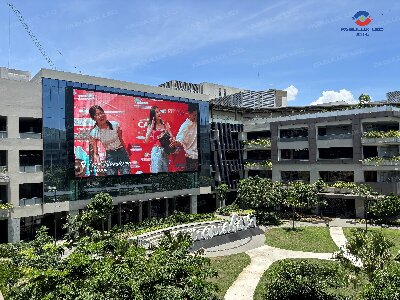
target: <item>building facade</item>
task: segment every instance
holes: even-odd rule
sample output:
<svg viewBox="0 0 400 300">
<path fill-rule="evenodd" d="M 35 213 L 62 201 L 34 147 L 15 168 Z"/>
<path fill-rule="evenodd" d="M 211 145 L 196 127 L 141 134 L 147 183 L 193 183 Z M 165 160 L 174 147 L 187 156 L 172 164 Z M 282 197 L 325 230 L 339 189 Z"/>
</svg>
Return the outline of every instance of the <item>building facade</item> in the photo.
<svg viewBox="0 0 400 300">
<path fill-rule="evenodd" d="M 18 76 L 18 71 L 12 70 L 7 71 L 3 67 L 0 82 L 1 93 L 0 98 L 0 126 L 1 130 L 0 157 L 1 161 L 0 186 L 1 203 L 12 203 L 13 209 L 0 209 L 1 242 L 14 242 L 19 240 L 32 238 L 36 229 L 41 225 L 45 225 L 60 238 L 63 232 L 62 225 L 67 214 L 73 215 L 85 208 L 93 195 L 101 191 L 108 192 L 113 196 L 114 212 L 109 222 L 109 226 L 135 221 L 140 221 L 145 218 L 165 216 L 177 209 L 193 213 L 207 211 L 209 206 L 215 208 L 212 197 L 208 197 L 211 192 L 210 182 L 209 113 L 208 97 L 203 95 L 113 80 L 43 69 L 31 79 L 20 80 L 28 73 L 23 72 Z M 174 101 L 178 103 L 196 103 L 198 108 L 198 133 L 199 171 L 118 176 L 103 176 L 92 178 L 77 178 L 73 176 L 74 172 L 73 123 L 73 108 L 67 97 L 68 90 L 73 88 L 135 96 L 146 99 Z"/>
<path fill-rule="evenodd" d="M 167 82 L 156 87 L 89 76 L 43 69 L 31 79 L 29 72 L 0 68 L 0 199 L 2 204 L 9 203 L 13 205 L 13 209 L 0 209 L 0 241 L 5 242 L 31 238 L 38 227 L 45 224 L 56 236 L 62 237 L 62 226 L 68 214 L 73 215 L 85 208 L 93 195 L 103 190 L 113 195 L 114 211 L 109 221 L 109 226 L 131 222 L 138 222 L 146 218 L 166 216 L 176 210 L 186 211 L 190 213 L 212 211 L 218 206 L 215 199 L 215 187 L 222 183 L 228 184 L 230 191 L 235 192 L 240 179 L 256 175 L 284 182 L 299 180 L 312 183 L 321 178 L 326 182 L 344 181 L 368 184 L 382 194 L 400 194 L 400 138 L 388 137 L 384 133 L 399 131 L 400 109 L 396 104 L 378 103 L 362 108 L 348 105 L 332 106 L 286 107 L 286 92 L 275 90 L 252 92 L 210 83 L 195 84 L 175 81 Z M 196 103 L 199 108 L 199 144 L 200 168 L 195 172 L 185 172 L 87 178 L 73 178 L 74 164 L 72 108 L 67 93 L 72 89 L 81 89 L 183 103 Z M 329 204 L 325 211 L 335 216 L 353 216 L 362 217 L 364 213 L 364 199 L 351 195 L 326 194 Z"/>
</svg>

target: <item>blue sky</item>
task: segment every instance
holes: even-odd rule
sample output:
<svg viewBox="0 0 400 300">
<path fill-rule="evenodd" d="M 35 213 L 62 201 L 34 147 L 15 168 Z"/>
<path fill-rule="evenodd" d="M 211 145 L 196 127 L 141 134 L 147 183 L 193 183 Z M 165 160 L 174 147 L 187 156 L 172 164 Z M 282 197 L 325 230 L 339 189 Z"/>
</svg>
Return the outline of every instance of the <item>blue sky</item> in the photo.
<svg viewBox="0 0 400 300">
<path fill-rule="evenodd" d="M 400 57 L 400 1 L 320 1 L 316 0 L 304 1 L 154 1 L 23 1 L 9 0 L 21 11 L 27 22 L 58 70 L 76 72 L 80 71 L 85 74 L 154 85 L 173 79 L 197 83 L 210 82 L 253 90 L 276 89 L 288 89 L 293 99 L 288 105 L 306 105 L 314 101 L 341 100 L 351 101 L 362 93 L 369 93 L 374 100 L 385 100 L 386 92 L 400 89 L 399 75 Z M 49 67 L 15 16 L 3 0 L 0 4 L 0 65 L 30 71 L 34 74 L 42 67 Z M 368 28 L 385 28 L 379 32 L 369 32 L 370 36 L 356 36 L 356 32 L 342 32 L 341 28 L 358 27 L 351 18 L 358 11 L 368 11 L 373 20 Z M 9 26 L 11 34 L 11 43 L 9 43 Z"/>
</svg>

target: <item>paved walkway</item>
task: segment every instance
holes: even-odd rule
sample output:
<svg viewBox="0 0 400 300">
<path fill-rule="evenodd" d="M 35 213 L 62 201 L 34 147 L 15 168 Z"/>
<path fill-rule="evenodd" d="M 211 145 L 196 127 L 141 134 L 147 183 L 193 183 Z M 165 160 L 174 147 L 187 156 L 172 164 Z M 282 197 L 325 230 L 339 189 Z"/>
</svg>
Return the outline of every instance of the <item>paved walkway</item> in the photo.
<svg viewBox="0 0 400 300">
<path fill-rule="evenodd" d="M 253 299 L 253 295 L 260 279 L 265 271 L 276 261 L 291 258 L 307 258 L 328 259 L 332 259 L 332 253 L 317 253 L 297 251 L 287 250 L 273 247 L 265 245 L 245 252 L 251 257 L 251 263 L 241 272 L 236 280 L 228 290 L 224 298 L 226 300 L 246 300 Z M 347 240 L 344 235 L 342 227 L 330 227 L 330 234 L 336 245 L 340 248 L 344 246 Z"/>
<path fill-rule="evenodd" d="M 347 240 L 344 234 L 342 227 L 331 227 L 329 228 L 330 232 L 330 235 L 332 239 L 339 249 L 344 247 L 346 244 Z"/>
</svg>

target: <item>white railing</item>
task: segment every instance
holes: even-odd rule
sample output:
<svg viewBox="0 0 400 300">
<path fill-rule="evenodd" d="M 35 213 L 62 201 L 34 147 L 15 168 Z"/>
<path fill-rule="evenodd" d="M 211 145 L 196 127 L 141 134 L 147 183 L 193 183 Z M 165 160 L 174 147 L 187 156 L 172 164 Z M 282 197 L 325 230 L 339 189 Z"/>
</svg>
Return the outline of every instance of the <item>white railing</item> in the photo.
<svg viewBox="0 0 400 300">
<path fill-rule="evenodd" d="M 324 135 L 322 136 L 318 135 L 318 140 L 326 140 L 343 139 L 350 139 L 352 138 L 352 134 L 350 133 L 345 133 L 341 134 L 336 134 Z"/>
<path fill-rule="evenodd" d="M 42 134 L 41 133 L 29 132 L 23 132 L 21 133 L 20 134 L 20 138 L 23 139 L 40 139 L 42 138 Z"/>
<path fill-rule="evenodd" d="M 7 138 L 8 137 L 7 132 L 8 131 L 0 131 L 0 138 Z"/>
<path fill-rule="evenodd" d="M 42 172 L 43 170 L 43 166 L 41 165 L 33 165 L 31 166 L 20 166 L 20 172 L 23 173 L 31 173 Z"/>
<path fill-rule="evenodd" d="M 364 138 L 364 136 L 361 140 L 363 144 L 384 144 L 389 143 L 387 144 L 393 143 L 395 144 L 400 143 L 400 138 L 398 137 L 392 137 L 374 138 Z"/>
<path fill-rule="evenodd" d="M 19 200 L 19 206 L 23 206 L 36 205 L 43 203 L 42 198 L 36 197 L 32 197 L 34 198 L 23 198 Z"/>
</svg>

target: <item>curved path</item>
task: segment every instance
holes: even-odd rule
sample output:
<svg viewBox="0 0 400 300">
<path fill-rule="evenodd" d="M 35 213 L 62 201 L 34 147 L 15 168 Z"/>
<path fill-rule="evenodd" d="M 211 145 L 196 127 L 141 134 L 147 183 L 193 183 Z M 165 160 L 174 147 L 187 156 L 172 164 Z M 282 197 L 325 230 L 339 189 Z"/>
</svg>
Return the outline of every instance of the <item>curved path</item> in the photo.
<svg viewBox="0 0 400 300">
<path fill-rule="evenodd" d="M 269 268 L 271 264 L 279 260 L 282 260 L 288 258 L 307 258 L 328 259 L 332 259 L 332 253 L 318 253 L 297 251 L 287 250 L 273 247 L 266 245 L 262 246 L 245 252 L 251 257 L 251 263 L 241 272 L 236 280 L 228 290 L 224 298 L 226 300 L 246 300 L 253 299 L 253 295 L 257 285 L 264 272 Z M 339 248 L 345 244 L 346 240 L 341 227 L 335 227 L 329 230 L 332 238 Z"/>
</svg>

